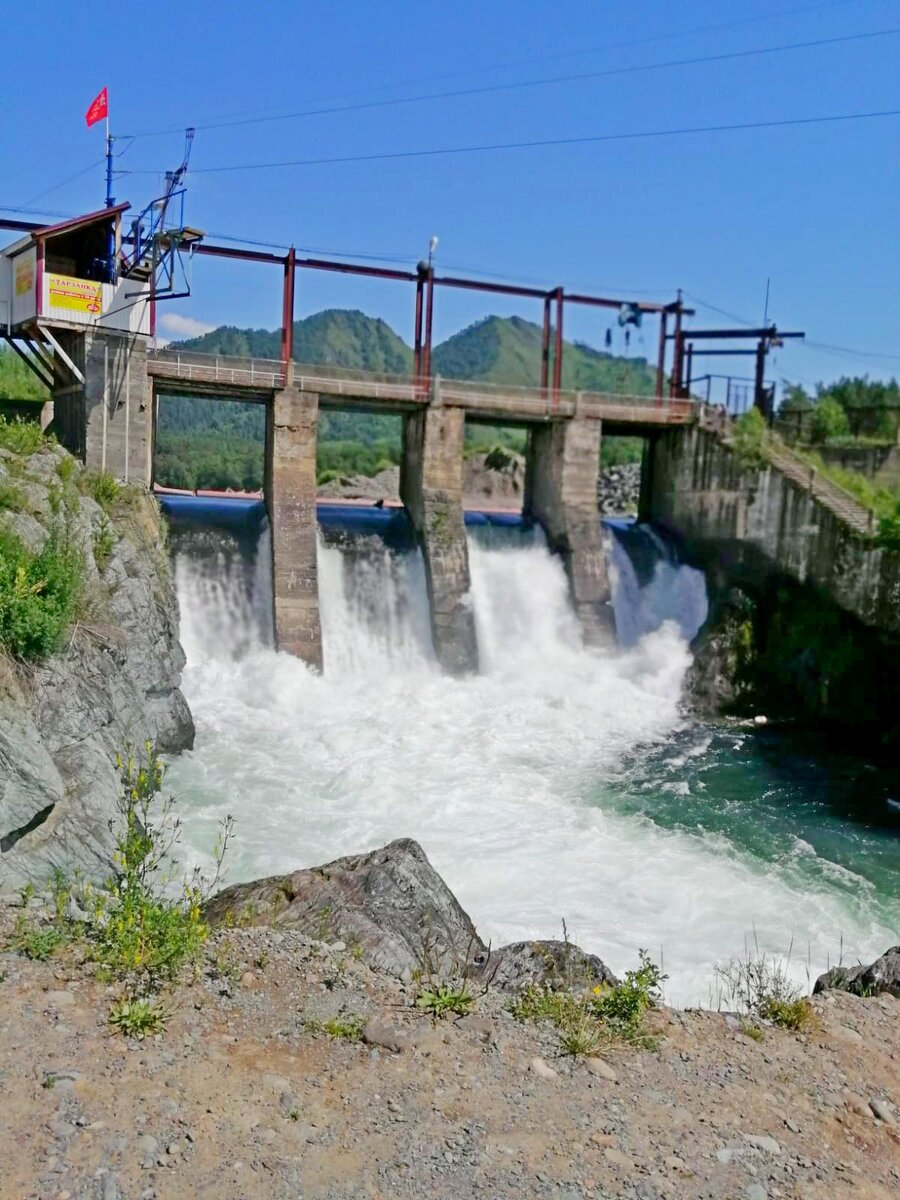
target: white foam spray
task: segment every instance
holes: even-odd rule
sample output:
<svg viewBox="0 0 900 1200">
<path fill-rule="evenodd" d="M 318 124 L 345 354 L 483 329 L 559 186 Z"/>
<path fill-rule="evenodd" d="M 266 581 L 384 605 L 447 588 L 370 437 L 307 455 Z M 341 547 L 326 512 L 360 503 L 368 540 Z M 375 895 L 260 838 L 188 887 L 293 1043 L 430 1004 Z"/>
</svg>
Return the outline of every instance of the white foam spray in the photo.
<svg viewBox="0 0 900 1200">
<path fill-rule="evenodd" d="M 813 968 L 823 968 L 840 935 L 861 954 L 884 949 L 884 931 L 841 893 L 804 888 L 791 874 L 742 854 L 724 838 L 660 828 L 644 817 L 617 810 L 614 790 L 627 758 L 671 737 L 680 725 L 678 700 L 689 651 L 674 625 L 666 624 L 626 652 L 590 653 L 582 649 L 560 563 L 542 546 L 492 550 L 470 545 L 474 604 L 482 667 L 479 675 L 457 681 L 438 672 L 430 647 L 422 565 L 416 554 L 398 558 L 381 549 L 361 558 L 321 545 L 319 563 L 326 674 L 319 678 L 297 661 L 239 638 L 248 617 L 231 596 L 231 587 L 201 585 L 181 561 L 177 573 L 189 664 L 184 684 L 198 726 L 196 749 L 173 763 L 169 781 L 187 808 L 190 849 L 198 858 L 214 844 L 216 822 L 229 811 L 238 823 L 229 880 L 237 881 L 311 865 L 408 835 L 417 839 L 486 937 L 495 943 L 559 934 L 563 917 L 573 939 L 620 971 L 635 963 L 638 946 L 665 955 L 669 999 L 690 1004 L 708 1001 L 715 962 L 740 952 L 752 927 L 771 949 L 809 943 Z"/>
</svg>

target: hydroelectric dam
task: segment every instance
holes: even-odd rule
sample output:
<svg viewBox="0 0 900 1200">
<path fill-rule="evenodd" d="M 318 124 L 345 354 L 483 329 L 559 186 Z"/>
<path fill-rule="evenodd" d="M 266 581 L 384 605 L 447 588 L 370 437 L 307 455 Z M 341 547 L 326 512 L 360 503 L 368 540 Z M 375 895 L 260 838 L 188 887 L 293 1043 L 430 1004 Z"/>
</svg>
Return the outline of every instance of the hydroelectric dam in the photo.
<svg viewBox="0 0 900 1200">
<path fill-rule="evenodd" d="M 791 580 L 861 629 L 892 635 L 898 621 L 897 556 L 880 544 L 867 511 L 781 446 L 766 442 L 749 468 L 737 454 L 731 415 L 698 399 L 690 381 L 688 311 L 681 303 L 635 306 L 660 324 L 655 394 L 627 397 L 564 387 L 562 328 L 567 304 L 592 304 L 633 313 L 621 300 L 511 287 L 506 291 L 544 306 L 539 369 L 530 389 L 438 378 L 430 360 L 433 297 L 459 285 L 503 294 L 503 287 L 447 278 L 431 268 L 387 274 L 415 289 L 415 352 L 410 373 L 390 376 L 293 361 L 293 282 L 319 270 L 363 275 L 374 268 L 211 246 L 182 231 L 197 253 L 270 263 L 283 288 L 281 353 L 268 358 L 205 357 L 154 345 L 154 309 L 166 299 L 155 264 L 138 258 L 115 208 L 54 227 L 25 228 L 0 262 L 0 330 L 47 386 L 45 415 L 59 440 L 92 469 L 141 486 L 152 483 L 159 397 L 168 394 L 250 402 L 266 410 L 266 512 L 238 572 L 226 539 L 173 536 L 188 701 L 197 721 L 197 747 L 171 763 L 170 783 L 188 807 L 190 853 L 202 862 L 223 811 L 235 812 L 241 827 L 234 872 L 246 880 L 403 835 L 418 837 L 468 909 L 498 942 L 558 933 L 562 915 L 581 942 L 624 967 L 649 930 L 662 946 L 676 997 L 702 1002 L 714 961 L 729 957 L 752 925 L 781 953 L 796 934 L 820 970 L 842 937 L 851 954 L 867 961 L 883 949 L 897 923 L 894 786 L 856 761 L 831 763 L 824 774 L 787 732 L 689 721 L 680 707 L 690 639 L 706 613 L 706 574 L 712 596 L 732 581 Z M 320 415 L 342 409 L 399 414 L 404 428 L 401 492 L 417 552 L 394 556 L 376 546 L 350 554 L 330 541 L 316 512 L 315 465 Z M 530 433 L 523 506 L 532 541 L 492 548 L 462 510 L 463 434 L 471 421 L 519 425 Z M 596 483 L 603 440 L 619 433 L 645 439 L 640 513 L 652 526 L 629 533 L 612 529 L 608 564 L 597 510 Z M 777 330 L 762 330 L 760 367 Z M 109 234 L 116 248 L 117 270 L 106 270 Z"/>
<path fill-rule="evenodd" d="M 754 405 L 770 416 L 774 393 L 765 384 L 766 354 L 789 334 L 772 325 L 758 330 L 700 330 L 685 325 L 692 313 L 681 300 L 660 304 L 440 276 L 429 261 L 412 272 L 207 244 L 199 230 L 164 220 L 174 191 L 124 229 L 125 203 L 51 226 L 4 219 L 0 226 L 25 234 L 0 254 L 0 333 L 49 389 L 47 420 L 63 445 L 94 469 L 127 481 L 152 483 L 158 396 L 179 394 L 258 403 L 266 408 L 265 493 L 272 533 L 275 645 L 320 669 L 323 660 L 315 518 L 318 413 L 338 409 L 400 414 L 404 425 L 400 493 L 423 556 L 435 656 L 443 669 L 456 675 L 476 670 L 479 662 L 462 500 L 464 431 L 467 422 L 515 425 L 529 430 L 523 517 L 543 529 L 549 548 L 564 561 L 571 600 L 587 646 L 602 644 L 611 634 L 610 587 L 602 546 L 596 491 L 603 437 L 624 434 L 645 438 L 640 514 L 682 540 L 692 561 L 719 568 L 738 581 L 783 577 L 808 585 L 863 626 L 891 636 L 900 631 L 900 554 L 880 544 L 870 510 L 769 437 L 751 467 L 735 455 L 731 415 L 697 399 L 692 388 L 692 356 L 708 343 L 751 336 L 756 346 Z M 293 361 L 294 288 L 298 274 L 321 270 L 397 281 L 415 286 L 415 351 L 410 375 L 388 375 Z M 281 355 L 276 359 L 241 359 L 200 355 L 153 346 L 157 305 L 176 294 L 177 267 L 185 254 L 273 264 L 282 271 Z M 442 378 L 431 370 L 434 300 L 442 287 L 513 296 L 543 304 L 539 379 L 532 388 Z M 563 324 L 567 303 L 617 311 L 625 326 L 653 316 L 659 324 L 655 395 L 622 395 L 563 388 Z"/>
</svg>

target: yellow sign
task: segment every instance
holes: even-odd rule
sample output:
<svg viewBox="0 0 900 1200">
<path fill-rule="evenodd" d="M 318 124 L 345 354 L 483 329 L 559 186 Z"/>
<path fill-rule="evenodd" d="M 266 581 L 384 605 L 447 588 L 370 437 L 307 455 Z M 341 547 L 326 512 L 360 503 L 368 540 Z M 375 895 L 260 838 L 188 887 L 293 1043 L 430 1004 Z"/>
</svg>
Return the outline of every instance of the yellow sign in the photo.
<svg viewBox="0 0 900 1200">
<path fill-rule="evenodd" d="M 102 308 L 102 283 L 51 273 L 48 277 L 49 297 L 49 304 L 52 308 L 65 309 L 92 315 L 100 315 Z"/>
<path fill-rule="evenodd" d="M 21 296 L 28 293 L 32 290 L 34 281 L 34 263 L 30 261 L 23 263 L 17 264 L 15 272 L 15 291 L 17 296 Z"/>
</svg>

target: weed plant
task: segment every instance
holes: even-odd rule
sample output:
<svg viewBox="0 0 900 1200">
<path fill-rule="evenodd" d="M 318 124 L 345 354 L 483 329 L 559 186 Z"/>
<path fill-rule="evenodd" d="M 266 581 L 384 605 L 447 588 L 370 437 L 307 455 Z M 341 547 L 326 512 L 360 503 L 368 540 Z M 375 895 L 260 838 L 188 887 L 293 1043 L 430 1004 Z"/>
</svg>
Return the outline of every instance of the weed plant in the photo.
<svg viewBox="0 0 900 1200">
<path fill-rule="evenodd" d="M 719 984 L 719 1007 L 727 1007 L 740 1013 L 746 1017 L 766 1021 L 779 1027 L 800 1033 L 816 1027 L 816 1014 L 810 1002 L 791 978 L 789 971 L 791 950 L 785 958 L 771 957 L 760 950 L 755 933 L 752 946 L 748 944 L 742 957 L 716 967 L 716 974 Z"/>
<path fill-rule="evenodd" d="M 47 443 L 39 424 L 22 420 L 18 418 L 10 420 L 0 415 L 0 448 L 5 449 L 22 456 L 29 456 L 38 451 Z"/>
<path fill-rule="evenodd" d="M 132 754 L 118 761 L 124 789 L 120 807 L 124 825 L 114 856 L 118 874 L 96 895 L 96 921 L 93 927 L 97 960 L 116 978 L 125 980 L 137 996 L 176 978 L 185 965 L 196 962 L 209 931 L 201 915 L 202 904 L 217 883 L 233 826 L 227 817 L 215 855 L 216 870 L 213 879 L 204 883 L 197 871 L 179 883 L 172 853 L 180 839 L 181 821 L 174 816 L 174 798 L 158 801 L 164 778 L 164 766 L 148 742 L 142 763 Z"/>
<path fill-rule="evenodd" d="M 115 874 L 99 889 L 56 875 L 52 887 L 55 904 L 55 921 L 49 926 L 29 929 L 23 913 L 12 940 L 13 949 L 43 962 L 68 941 L 78 942 L 86 957 L 97 965 L 97 977 L 121 984 L 122 994 L 108 1016 L 111 1025 L 127 1036 L 142 1037 L 163 1031 L 168 1015 L 156 993 L 198 962 L 209 932 L 202 915 L 202 906 L 217 884 L 233 830 L 231 817 L 225 819 L 214 855 L 215 869 L 212 878 L 204 880 L 197 871 L 181 879 L 172 855 L 180 838 L 181 823 L 175 816 L 173 798 L 160 799 L 165 767 L 149 742 L 140 761 L 131 753 L 117 760 L 124 788 L 120 804 L 122 823 L 114 854 Z M 73 899 L 80 916 L 69 917 Z M 31 897 L 25 889 L 23 904 Z"/>
<path fill-rule="evenodd" d="M 661 1001 L 661 985 L 666 977 L 645 951 L 639 950 L 640 966 L 627 972 L 621 984 L 596 984 L 591 988 L 571 977 L 567 962 L 571 955 L 565 955 L 562 969 L 558 975 L 551 974 L 547 981 L 539 985 L 528 985 L 511 1004 L 511 1012 L 519 1020 L 549 1021 L 557 1030 L 561 1051 L 572 1056 L 595 1056 L 605 1046 L 623 1042 L 650 1048 L 655 1042 L 645 1026 L 647 1013 Z"/>
<path fill-rule="evenodd" d="M 135 999 L 123 999 L 112 1006 L 108 1018 L 109 1024 L 124 1036 L 140 1040 L 163 1032 L 170 1015 L 160 1002 L 143 996 Z"/>
<path fill-rule="evenodd" d="M 80 555 L 71 543 L 66 533 L 59 530 L 52 532 L 40 553 L 32 553 L 20 539 L 8 531 L 0 530 L 0 648 L 21 659 L 41 659 L 58 650 L 75 613 L 83 582 L 83 563 Z"/>
</svg>

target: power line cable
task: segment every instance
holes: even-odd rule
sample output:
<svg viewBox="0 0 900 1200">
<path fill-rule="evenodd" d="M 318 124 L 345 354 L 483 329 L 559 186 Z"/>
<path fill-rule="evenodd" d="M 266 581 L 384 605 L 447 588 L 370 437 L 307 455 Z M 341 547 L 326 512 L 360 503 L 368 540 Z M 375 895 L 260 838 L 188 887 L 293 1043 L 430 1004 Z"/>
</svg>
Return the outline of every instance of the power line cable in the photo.
<svg viewBox="0 0 900 1200">
<path fill-rule="evenodd" d="M 92 171 L 105 162 L 105 158 L 101 158 L 65 178 L 59 182 L 51 186 L 22 202 L 21 211 L 27 211 L 30 205 Z M 7 209 L 4 211 L 18 211 L 11 209 Z"/>
<path fill-rule="evenodd" d="M 898 35 L 900 27 L 779 45 L 669 60 L 648 64 L 607 68 L 601 70 L 459 89 L 423 93 L 412 96 L 313 108 L 275 115 L 249 116 L 194 125 L 194 129 L 213 130 L 386 108 L 399 107 L 426 102 L 518 91 L 538 87 L 624 76 L 688 66 L 696 66 L 849 43 Z M 128 136 L 134 138 L 149 137 L 153 133 L 139 133 Z"/>
<path fill-rule="evenodd" d="M 324 99 L 321 103 L 329 103 L 335 100 L 371 95 L 437 81 L 469 78 L 475 75 L 539 63 L 659 43 L 710 32 L 723 31 L 764 21 L 772 21 L 847 5 L 851 3 L 858 5 L 861 0 L 825 0 L 825 2 L 788 9 L 772 10 L 731 21 L 674 30 L 661 34 L 586 47 L 492 64 L 472 69 L 441 74 L 430 73 L 428 77 L 409 80 L 401 84 L 392 84 L 360 91 L 341 93 Z M 132 136 L 146 138 L 183 132 L 184 124 L 157 130 L 142 131 Z M 274 113 L 268 108 L 255 110 L 260 115 L 271 114 L 274 119 L 282 119 L 284 114 Z M 253 111 L 245 109 L 233 114 L 223 114 L 223 120 L 244 116 Z M 212 128 L 209 122 L 195 123 L 194 128 Z"/>
<path fill-rule="evenodd" d="M 193 169 L 193 175 L 309 166 L 345 164 L 448 156 L 511 150 L 608 143 L 692 135 L 809 126 L 889 118 L 900 116 L 900 108 L 864 112 L 698 126 L 523 141 L 387 152 L 359 155 L 330 156 L 317 158 L 224 165 Z M 133 170 L 131 174 L 158 175 L 158 170 Z"/>
</svg>

